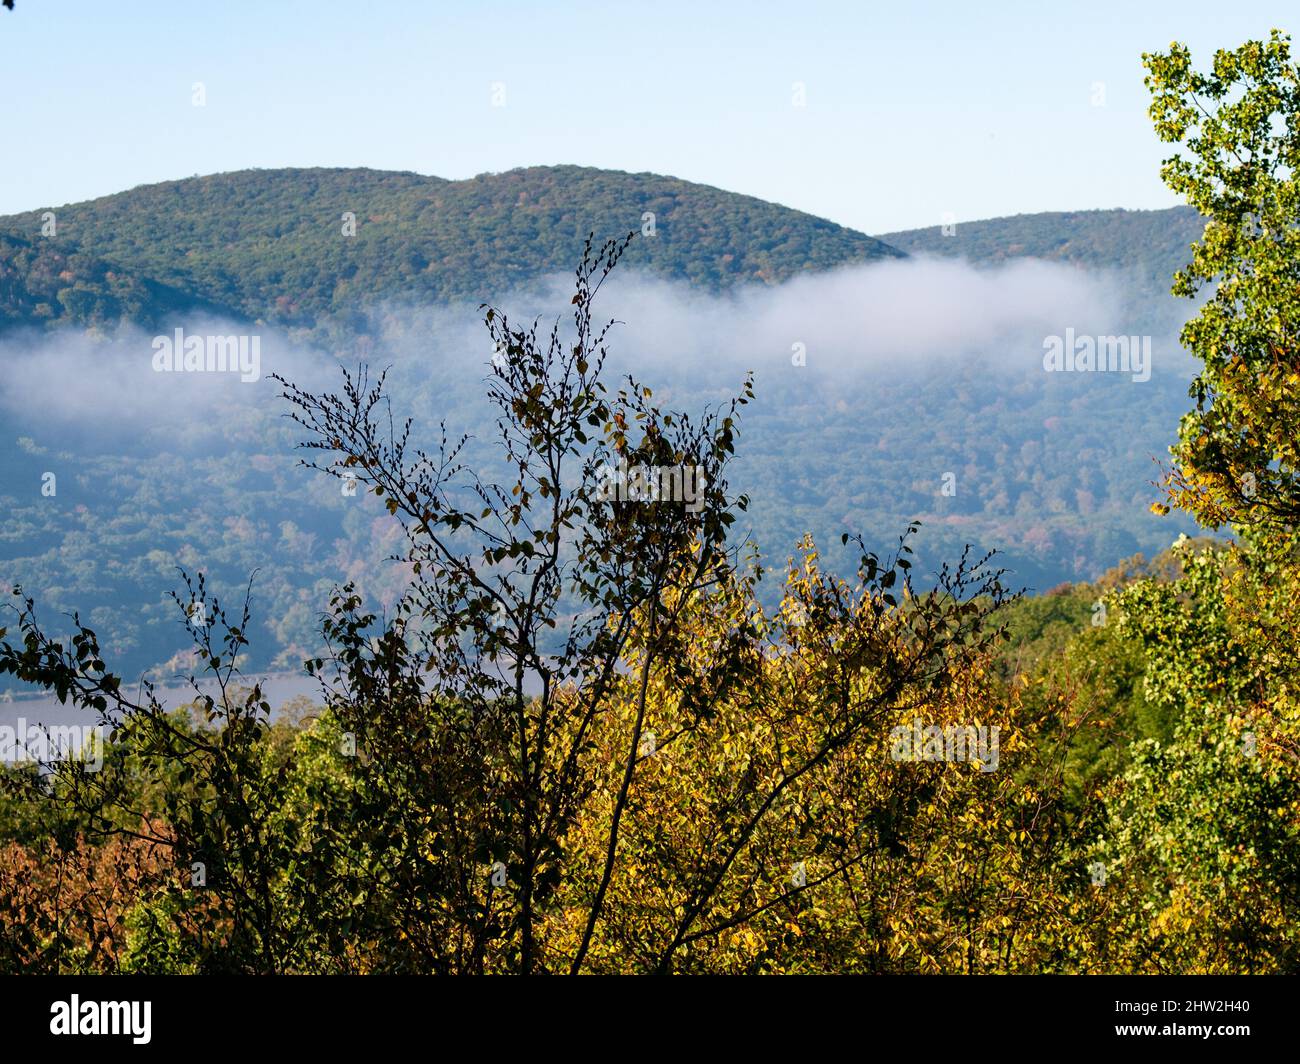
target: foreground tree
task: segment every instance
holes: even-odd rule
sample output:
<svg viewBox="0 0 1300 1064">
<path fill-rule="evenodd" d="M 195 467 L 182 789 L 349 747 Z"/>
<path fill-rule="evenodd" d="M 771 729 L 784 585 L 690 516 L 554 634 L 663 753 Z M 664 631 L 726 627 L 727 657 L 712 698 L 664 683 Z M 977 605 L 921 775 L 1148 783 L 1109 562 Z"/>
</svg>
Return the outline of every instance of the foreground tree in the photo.
<svg viewBox="0 0 1300 1064">
<path fill-rule="evenodd" d="M 861 548 L 856 582 L 844 585 L 802 570 L 789 577 L 802 620 L 773 626 L 756 603 L 759 569 L 727 535 L 746 498 L 731 494 L 726 476 L 749 383 L 733 401 L 697 417 L 661 409 L 634 378 L 612 392 L 603 381 L 609 327 L 595 324 L 592 303 L 628 241 L 588 249 L 578 269 L 570 325 L 516 327 L 495 308 L 485 308 L 501 481 L 460 462 L 465 438 L 426 450 L 413 443 L 414 424 L 392 419 L 383 376 L 345 375 L 342 393 L 315 395 L 281 381 L 315 469 L 365 485 L 406 528 L 410 587 L 389 618 L 376 617 L 351 586 L 335 593 L 324 628 L 325 652 L 307 664 L 322 680 L 323 714 L 294 737 L 278 737 L 259 689 L 239 689 L 238 664 L 248 620 L 195 625 L 210 610 L 202 583 L 177 599 L 220 696 L 200 698 L 198 723 L 173 716 L 152 697 L 128 699 L 84 627 L 67 652 L 38 625 L 31 602 L 19 612 L 20 645 L 0 642 L 0 669 L 64 695 L 115 729 L 120 748 L 106 774 L 56 765 L 54 793 L 92 837 L 142 834 L 171 855 L 140 898 L 134 938 L 178 970 L 519 972 L 603 970 L 635 921 L 641 970 L 699 967 L 710 945 L 844 876 L 871 853 L 844 826 L 886 816 L 899 794 L 858 794 L 832 782 L 859 757 L 881 757 L 883 732 L 904 714 L 939 714 L 999 635 L 994 616 L 1008 597 L 986 559 L 965 559 L 923 595 L 911 586 L 908 536 L 888 559 Z M 647 865 L 645 809 L 668 802 L 684 832 L 666 831 Z M 791 881 L 784 864 L 811 845 L 825 868 Z M 670 799 L 654 782 L 679 755 L 681 793 Z M 635 904 L 627 878 L 645 873 L 659 885 Z"/>
<path fill-rule="evenodd" d="M 1184 572 L 1172 582 L 1141 581 L 1110 599 L 1123 631 L 1145 653 L 1144 699 L 1167 712 L 1175 725 L 1168 741 L 1149 739 L 1133 747 L 1131 766 L 1111 790 L 1109 824 L 1096 850 L 1112 893 L 1123 900 L 1111 942 L 1115 966 L 1128 970 L 1195 972 L 1294 971 L 1300 962 L 1300 941 L 1295 934 L 1300 896 L 1300 716 L 1295 697 L 1300 566 L 1296 537 L 1300 490 L 1297 478 L 1300 413 L 1300 185 L 1300 75 L 1286 38 L 1275 31 L 1270 38 L 1216 53 L 1210 72 L 1197 72 L 1184 45 L 1146 58 L 1154 124 L 1161 138 L 1182 147 L 1164 166 L 1165 181 L 1207 217 L 1206 229 L 1173 291 L 1189 297 L 1212 285 L 1207 301 L 1183 332 L 1183 343 L 1202 365 L 1191 390 L 1197 406 L 1183 418 L 1168 484 L 1170 504 L 1185 509 L 1206 526 L 1234 532 L 1237 543 L 1200 548 L 1185 540 L 1176 546 Z"/>
<path fill-rule="evenodd" d="M 409 883 L 406 904 L 441 896 L 446 905 L 429 927 L 441 942 L 472 943 L 469 956 L 447 959 L 452 967 L 582 971 L 605 917 L 609 891 L 625 855 L 625 829 L 646 782 L 645 749 L 666 732 L 651 719 L 665 688 L 677 698 L 671 732 L 711 757 L 709 725 L 728 707 L 760 705 L 759 684 L 770 647 L 754 601 L 754 574 L 740 574 L 727 530 L 748 500 L 729 495 L 725 469 L 734 450 L 737 411 L 753 396 L 748 381 L 735 401 L 698 419 L 655 406 L 651 391 L 631 377 L 612 395 L 602 381 L 608 328 L 594 324 L 592 302 L 627 241 L 585 255 L 578 272 L 571 330 L 517 328 L 491 307 L 484 319 L 496 353 L 489 380 L 506 483 L 489 482 L 458 464 L 459 445 L 442 445 L 435 456 L 410 446 L 411 422 L 393 427 L 382 386 L 349 379 L 342 395 L 317 396 L 286 388 L 310 447 L 331 457 L 315 468 L 356 479 L 381 497 L 406 526 L 413 587 L 370 657 L 358 639 L 374 618 L 358 618 L 350 601 L 331 629 L 347 650 L 334 659 L 357 682 L 329 708 L 372 754 L 368 772 L 400 772 L 413 718 L 421 718 L 445 758 L 409 805 L 428 825 L 403 824 L 438 861 L 451 891 L 429 894 L 427 883 Z M 659 918 L 663 940 L 651 967 L 667 971 L 738 873 L 737 860 L 779 819 L 792 787 L 876 727 L 906 698 L 932 697 L 994 636 L 984 623 L 1005 597 L 995 573 L 964 564 L 923 602 L 912 596 L 905 543 L 889 563 L 864 552 L 860 576 L 865 605 L 826 634 L 820 680 L 790 723 L 799 740 L 780 752 L 783 772 L 743 774 L 729 804 L 698 814 L 716 844 L 728 840 L 719 865 L 699 854 L 678 861 L 703 861 Z M 691 620 L 707 609 L 724 610 L 727 622 L 701 638 Z M 609 490 L 610 471 L 627 469 L 634 483 L 624 495 Z M 572 932 L 539 941 L 541 924 L 554 931 L 557 905 Z M 376 794 L 409 794 L 409 782 L 385 778 Z M 395 745 L 380 758 L 371 739 L 380 733 Z M 559 887 L 579 879 L 586 884 L 580 896 Z M 467 794 L 480 803 L 476 816 L 465 816 Z"/>
<path fill-rule="evenodd" d="M 1291 58 L 1289 39 L 1275 30 L 1267 42 L 1251 41 L 1234 50 L 1218 51 L 1210 72 L 1195 71 L 1187 47 L 1175 44 L 1167 54 L 1145 55 L 1153 121 L 1159 137 L 1184 149 L 1164 162 L 1164 181 L 1207 217 L 1204 237 L 1193 246 L 1191 263 L 1175 278 L 1174 293 L 1191 298 L 1212 285 L 1207 302 L 1183 330 L 1182 343 L 1202 364 L 1191 391 L 1197 406 L 1183 419 L 1171 483 L 1172 501 L 1212 528 L 1233 524 L 1240 532 L 1288 536 L 1300 513 L 1300 220 L 1300 70 Z"/>
</svg>

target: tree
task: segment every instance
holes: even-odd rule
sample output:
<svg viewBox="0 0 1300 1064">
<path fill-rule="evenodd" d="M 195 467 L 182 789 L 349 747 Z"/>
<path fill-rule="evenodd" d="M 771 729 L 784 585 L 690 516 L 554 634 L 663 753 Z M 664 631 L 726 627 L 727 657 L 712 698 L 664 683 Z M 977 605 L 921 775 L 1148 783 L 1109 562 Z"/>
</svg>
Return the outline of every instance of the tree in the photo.
<svg viewBox="0 0 1300 1064">
<path fill-rule="evenodd" d="M 1300 513 L 1300 344 L 1300 174 L 1300 69 L 1291 61 L 1289 39 L 1275 30 L 1267 42 L 1251 41 L 1237 49 L 1217 51 L 1210 73 L 1195 72 L 1186 46 L 1174 45 L 1168 54 L 1144 55 L 1154 126 L 1163 141 L 1182 144 L 1184 151 L 1167 159 L 1161 172 L 1167 184 L 1207 217 L 1204 235 L 1193 247 L 1192 261 L 1175 279 L 1174 293 L 1191 298 L 1207 285 L 1215 285 L 1199 314 L 1183 328 L 1182 343 L 1203 365 L 1191 389 L 1197 406 L 1183 418 L 1171 481 L 1172 501 L 1213 529 L 1230 523 L 1243 532 L 1287 533 Z"/>
<path fill-rule="evenodd" d="M 1300 879 L 1300 782 L 1296 770 L 1300 717 L 1295 699 L 1297 554 L 1294 524 L 1300 511 L 1296 428 L 1300 405 L 1300 233 L 1296 222 L 1300 201 L 1300 72 L 1290 59 L 1289 40 L 1275 31 L 1268 40 L 1217 52 L 1210 73 L 1195 72 L 1185 46 L 1145 57 L 1156 132 L 1185 149 L 1164 163 L 1164 179 L 1207 217 L 1204 236 L 1193 248 L 1192 262 L 1175 278 L 1174 293 L 1191 297 L 1207 284 L 1215 286 L 1197 317 L 1184 328 L 1183 343 L 1202 364 L 1191 391 L 1197 404 L 1183 419 L 1168 483 L 1170 501 L 1211 528 L 1230 527 L 1240 542 L 1200 549 L 1184 538 L 1176 547 L 1184 572 L 1172 582 L 1143 579 L 1109 599 L 1124 633 L 1144 651 L 1144 699 L 1170 713 L 1174 732 L 1165 742 L 1151 737 L 1133 746 L 1131 767 L 1110 789 L 1109 822 L 1096 851 L 1122 904 L 1117 958 L 1126 971 L 1293 971 L 1297 963 L 1296 886 Z"/>
<path fill-rule="evenodd" d="M 866 858 L 860 847 L 836 839 L 842 823 L 857 822 L 852 793 L 834 790 L 835 805 L 802 814 L 830 863 L 824 874 L 785 889 L 770 859 L 790 850 L 790 803 L 827 785 L 852 757 L 881 749 L 881 731 L 902 713 L 939 709 L 1001 634 L 993 618 L 1008 597 L 997 571 L 968 553 L 925 594 L 912 587 L 909 532 L 884 559 L 859 542 L 856 581 L 846 585 L 819 576 L 812 552 L 790 586 L 805 621 L 773 626 L 756 604 L 760 569 L 727 534 L 747 498 L 731 494 L 726 476 L 750 382 L 734 400 L 696 416 L 662 409 L 633 377 L 611 392 L 602 380 L 610 325 L 596 326 L 592 303 L 628 240 L 587 248 L 577 271 L 570 327 L 516 327 L 496 308 L 484 307 L 501 483 L 459 461 L 466 438 L 426 451 L 413 442 L 414 423 L 392 418 L 383 375 L 345 374 L 342 394 L 312 394 L 281 380 L 312 468 L 365 485 L 405 527 L 410 585 L 389 618 L 377 617 L 349 585 L 334 593 L 323 631 L 329 650 L 308 665 L 323 681 L 324 712 L 291 742 L 276 741 L 262 693 L 235 687 L 248 618 L 196 628 L 193 611 L 209 612 L 203 582 L 179 598 L 205 667 L 221 679 L 220 697 L 199 697 L 203 718 L 189 729 L 150 698 L 131 703 L 84 627 L 66 652 L 42 631 L 30 601 L 20 615 L 21 647 L 0 642 L 0 669 L 56 691 L 109 720 L 127 742 L 127 763 L 157 784 L 158 838 L 181 868 L 205 857 L 211 869 L 204 906 L 162 882 L 142 900 L 133 927 L 159 927 L 160 951 L 186 970 L 580 971 L 604 965 L 627 920 L 626 875 L 642 859 L 641 812 L 656 793 L 647 742 L 686 752 L 690 833 L 661 858 L 665 890 L 647 914 L 651 971 L 697 964 L 702 945 L 792 903 Z M 106 835 L 138 833 L 138 790 L 62 766 L 56 794 Z M 715 771 L 752 742 L 753 765 L 735 777 Z M 755 903 L 751 888 L 760 867 L 768 897 Z"/>
</svg>

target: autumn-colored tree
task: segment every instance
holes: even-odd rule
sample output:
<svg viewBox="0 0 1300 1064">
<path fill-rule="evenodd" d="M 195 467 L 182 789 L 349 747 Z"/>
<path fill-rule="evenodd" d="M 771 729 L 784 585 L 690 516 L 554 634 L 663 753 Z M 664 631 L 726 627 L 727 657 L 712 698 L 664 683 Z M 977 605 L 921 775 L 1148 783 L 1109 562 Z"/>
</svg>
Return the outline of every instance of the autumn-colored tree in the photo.
<svg viewBox="0 0 1300 1064">
<path fill-rule="evenodd" d="M 79 625 L 71 650 L 49 638 L 28 601 L 19 612 L 19 645 L 0 642 L 0 668 L 97 713 L 127 751 L 102 774 L 62 766 L 55 792 L 103 838 L 138 832 L 140 793 L 152 793 L 173 869 L 200 867 L 214 927 L 159 948 L 182 970 L 305 971 L 578 972 L 607 966 L 609 944 L 627 920 L 625 877 L 643 859 L 635 836 L 659 764 L 643 757 L 653 732 L 686 760 L 680 778 L 698 787 L 678 809 L 686 830 L 659 853 L 663 892 L 645 918 L 642 970 L 688 969 L 720 933 L 741 930 L 795 899 L 778 895 L 781 862 L 812 845 L 832 866 L 795 891 L 803 895 L 864 859 L 860 847 L 838 843 L 862 798 L 833 783 L 904 712 L 940 714 L 999 635 L 995 615 L 1007 597 L 997 572 L 967 555 L 924 595 L 913 589 L 907 538 L 884 560 L 860 543 L 856 582 L 829 582 L 810 570 L 791 578 L 807 622 L 773 629 L 756 604 L 757 567 L 741 567 L 728 530 L 748 500 L 729 491 L 727 469 L 750 384 L 731 402 L 697 416 L 662 409 L 635 378 L 612 391 L 602 379 L 609 327 L 594 322 L 593 300 L 627 245 L 627 240 L 587 249 L 578 270 L 569 327 L 516 327 L 496 308 L 485 308 L 502 483 L 461 464 L 462 440 L 427 452 L 412 442 L 413 423 L 392 420 L 383 376 L 346 375 L 342 394 L 313 394 L 281 381 L 316 469 L 355 481 L 384 500 L 406 530 L 410 588 L 390 617 L 378 618 L 349 586 L 334 594 L 323 632 L 329 651 L 308 664 L 323 680 L 323 713 L 291 743 L 274 741 L 264 697 L 237 684 L 249 613 L 230 623 L 200 581 L 176 599 L 218 695 L 199 695 L 197 726 L 174 718 L 151 696 L 132 702 L 102 660 L 94 633 Z M 188 910 L 181 895 L 148 900 L 151 921 Z M 735 777 L 725 771 L 742 753 L 751 762 Z M 147 785 L 127 786 L 128 765 Z"/>
</svg>

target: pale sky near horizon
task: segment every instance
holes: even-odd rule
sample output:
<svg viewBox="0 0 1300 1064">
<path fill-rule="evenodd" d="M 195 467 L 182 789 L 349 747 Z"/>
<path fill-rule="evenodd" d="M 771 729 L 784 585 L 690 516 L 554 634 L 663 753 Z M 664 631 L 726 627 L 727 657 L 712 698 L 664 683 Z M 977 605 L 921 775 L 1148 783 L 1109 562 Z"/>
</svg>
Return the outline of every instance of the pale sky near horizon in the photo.
<svg viewBox="0 0 1300 1064">
<path fill-rule="evenodd" d="M 6 97 L 0 214 L 34 211 L 162 180 L 254 167 L 363 166 L 460 178 L 524 166 L 564 163 L 667 174 L 774 201 L 872 234 L 937 224 L 949 212 L 959 221 L 1047 210 L 1168 207 L 1179 201 L 1159 182 L 1159 163 L 1169 152 L 1151 132 L 1140 55 L 1180 39 L 1190 45 L 1197 66 L 1208 66 L 1213 50 L 1295 27 L 1277 2 L 1062 0 L 1053 3 L 695 2 L 418 3 L 405 0 L 233 0 L 220 4 L 18 0 L 15 11 L 0 10 L 0 77 Z M 206 105 L 193 106 L 194 83 L 203 84 Z"/>
</svg>

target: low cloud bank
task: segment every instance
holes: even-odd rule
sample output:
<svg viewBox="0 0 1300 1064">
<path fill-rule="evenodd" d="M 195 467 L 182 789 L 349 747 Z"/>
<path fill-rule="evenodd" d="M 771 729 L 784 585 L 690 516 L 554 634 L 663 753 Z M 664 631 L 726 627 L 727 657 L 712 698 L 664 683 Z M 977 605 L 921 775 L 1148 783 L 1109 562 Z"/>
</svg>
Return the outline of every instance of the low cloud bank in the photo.
<svg viewBox="0 0 1300 1064">
<path fill-rule="evenodd" d="M 611 368 L 650 379 L 659 372 L 678 387 L 696 380 L 703 387 L 733 381 L 748 368 L 765 375 L 806 366 L 812 374 L 857 375 L 933 367 L 953 358 L 977 358 L 1004 370 L 1042 373 L 1043 340 L 1071 329 L 1080 334 L 1148 334 L 1161 316 L 1131 297 L 1125 276 L 1026 259 L 995 268 L 976 268 L 962 261 L 917 258 L 847 268 L 794 279 L 782 285 L 713 294 L 628 271 L 614 275 L 598 297 L 597 314 L 621 322 L 610 335 Z M 244 340 L 242 359 L 224 371 L 199 357 L 186 370 L 180 340 L 172 344 L 168 371 L 159 371 L 158 337 L 130 328 L 109 342 L 74 333 L 24 334 L 0 341 L 0 406 L 14 423 L 51 430 L 74 426 L 94 434 L 163 432 L 180 445 L 257 428 L 284 411 L 271 372 L 314 388 L 337 386 L 339 364 L 355 366 L 356 354 L 322 351 L 293 343 L 275 329 L 209 319 L 174 322 L 188 337 Z M 368 354 L 375 366 L 393 365 L 395 378 L 414 398 L 443 382 L 466 386 L 485 375 L 491 353 L 478 305 L 463 303 L 418 309 L 386 307 L 374 316 L 379 341 Z M 500 301 L 516 325 L 540 316 L 544 331 L 555 318 L 568 318 L 571 278 L 554 276 Z M 1187 364 L 1167 326 L 1155 349 L 1155 371 Z M 250 380 L 247 338 L 256 337 L 258 379 Z"/>
</svg>

